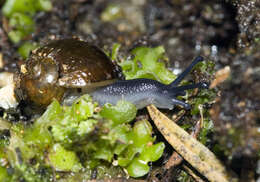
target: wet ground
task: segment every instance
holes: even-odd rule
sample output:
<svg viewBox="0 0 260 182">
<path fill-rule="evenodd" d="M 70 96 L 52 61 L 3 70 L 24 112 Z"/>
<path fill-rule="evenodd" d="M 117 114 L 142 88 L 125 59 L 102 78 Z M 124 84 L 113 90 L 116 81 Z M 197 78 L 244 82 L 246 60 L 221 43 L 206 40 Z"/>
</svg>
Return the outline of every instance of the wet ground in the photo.
<svg viewBox="0 0 260 182">
<path fill-rule="evenodd" d="M 37 29 L 35 33 L 25 39 L 43 43 L 56 37 L 60 38 L 76 36 L 109 50 L 116 41 L 122 45 L 122 51 L 126 53 L 137 45 L 146 45 L 153 46 L 160 45 L 164 46 L 172 68 L 184 68 L 196 55 L 200 55 L 216 63 L 216 71 L 228 65 L 231 70 L 230 76 L 224 83 L 219 85 L 219 96 L 210 111 L 215 127 L 214 141 L 221 146 L 218 155 L 226 165 L 232 171 L 243 181 L 253 181 L 260 180 L 260 97 L 260 0 L 236 0 L 222 1 L 214 0 L 210 1 L 202 0 L 191 1 L 169 0 L 158 1 L 154 0 L 131 0 L 127 1 L 113 0 L 109 1 L 101 0 L 77 0 L 63 1 L 55 0 L 53 11 L 46 13 L 39 13 L 35 18 Z M 3 70 L 14 71 L 19 63 L 20 59 L 15 49 L 20 45 L 14 45 L 8 40 L 5 25 L 6 21 L 1 14 L 0 33 L 0 51 L 3 56 Z M 112 16 L 109 8 L 115 8 L 116 16 Z"/>
</svg>

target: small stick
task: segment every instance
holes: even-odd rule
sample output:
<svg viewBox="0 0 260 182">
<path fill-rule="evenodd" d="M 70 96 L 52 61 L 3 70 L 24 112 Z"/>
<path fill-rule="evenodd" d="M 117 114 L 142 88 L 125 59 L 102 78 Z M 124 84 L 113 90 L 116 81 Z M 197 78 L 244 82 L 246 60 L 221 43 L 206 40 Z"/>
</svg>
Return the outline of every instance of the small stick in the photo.
<svg viewBox="0 0 260 182">
<path fill-rule="evenodd" d="M 168 170 L 171 168 L 172 168 L 180 164 L 183 160 L 183 159 L 177 152 L 173 152 L 173 153 L 170 157 L 166 164 L 165 164 L 164 168 Z"/>
<path fill-rule="evenodd" d="M 183 167 L 189 174 L 190 175 L 191 175 L 193 179 L 197 182 L 205 182 L 205 181 L 195 174 L 192 170 L 192 168 L 191 170 L 188 166 L 184 165 Z"/>
</svg>

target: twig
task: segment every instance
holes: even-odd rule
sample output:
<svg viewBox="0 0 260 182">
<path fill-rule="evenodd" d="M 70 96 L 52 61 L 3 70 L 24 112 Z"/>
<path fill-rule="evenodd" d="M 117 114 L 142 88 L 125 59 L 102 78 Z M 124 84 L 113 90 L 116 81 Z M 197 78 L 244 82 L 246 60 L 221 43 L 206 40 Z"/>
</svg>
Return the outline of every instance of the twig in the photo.
<svg viewBox="0 0 260 182">
<path fill-rule="evenodd" d="M 177 152 L 173 152 L 173 153 L 170 157 L 166 164 L 165 164 L 164 168 L 168 170 L 180 164 L 183 160 L 183 159 Z"/>
<path fill-rule="evenodd" d="M 202 179 L 192 171 L 193 170 L 188 167 L 189 166 L 184 165 L 183 167 L 189 174 L 190 175 L 191 175 L 193 179 L 197 182 L 206 182 Z"/>
</svg>

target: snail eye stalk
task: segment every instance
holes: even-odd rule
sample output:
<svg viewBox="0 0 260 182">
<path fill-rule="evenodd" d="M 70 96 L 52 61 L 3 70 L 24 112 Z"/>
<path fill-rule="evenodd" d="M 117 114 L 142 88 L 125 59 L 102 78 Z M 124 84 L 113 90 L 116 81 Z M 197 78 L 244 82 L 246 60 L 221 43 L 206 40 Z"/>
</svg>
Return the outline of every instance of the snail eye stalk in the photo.
<svg viewBox="0 0 260 182">
<path fill-rule="evenodd" d="M 184 78 L 186 76 L 187 76 L 194 66 L 198 63 L 203 61 L 203 57 L 199 56 L 197 57 L 196 57 L 188 67 L 174 80 L 170 85 L 173 87 L 177 86 Z"/>
</svg>

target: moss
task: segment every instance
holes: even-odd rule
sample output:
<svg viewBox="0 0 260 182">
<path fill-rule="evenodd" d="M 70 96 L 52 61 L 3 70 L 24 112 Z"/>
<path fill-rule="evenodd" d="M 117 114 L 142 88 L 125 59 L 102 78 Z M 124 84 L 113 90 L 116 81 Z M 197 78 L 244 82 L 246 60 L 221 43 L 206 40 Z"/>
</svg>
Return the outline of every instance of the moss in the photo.
<svg viewBox="0 0 260 182">
<path fill-rule="evenodd" d="M 75 152 L 71 151 L 69 151 L 64 148 L 59 144 L 54 144 L 56 145 L 53 145 L 49 152 L 48 158 L 51 165 L 56 171 L 67 171 L 78 172 L 81 168 L 82 170 L 82 166 L 79 162 L 79 160 Z"/>
<path fill-rule="evenodd" d="M 131 51 L 132 54 L 135 55 L 133 59 L 124 61 L 121 63 L 119 63 L 122 68 L 124 74 L 126 78 L 126 79 L 147 78 L 156 80 L 161 82 L 165 84 L 168 84 L 172 82 L 176 77 L 171 71 L 166 68 L 166 66 L 165 62 L 167 59 L 164 54 L 166 50 L 161 46 L 159 46 L 154 48 L 144 47 L 138 47 Z"/>
<path fill-rule="evenodd" d="M 35 28 L 34 16 L 37 12 L 42 11 L 50 11 L 52 8 L 52 4 L 50 0 L 6 0 L 2 8 L 2 13 L 6 16 L 8 20 L 8 24 L 10 31 L 8 32 L 8 36 L 11 41 L 16 44 L 20 43 L 20 42 L 35 31 L 36 27 Z M 37 47 L 33 44 L 28 42 L 24 42 L 19 48 L 18 51 L 20 55 L 24 58 L 28 56 L 30 51 Z"/>
</svg>

